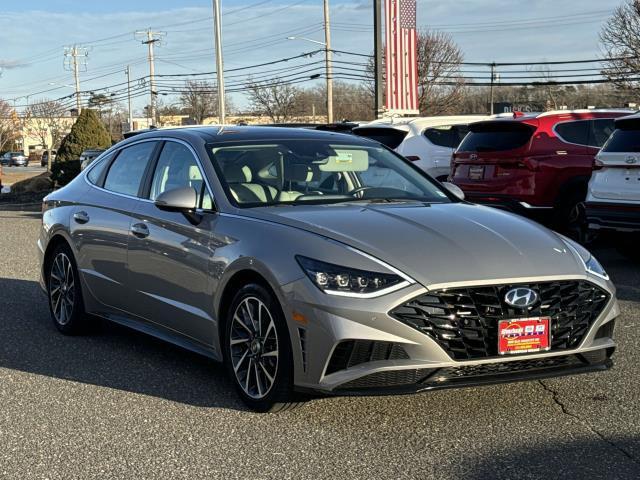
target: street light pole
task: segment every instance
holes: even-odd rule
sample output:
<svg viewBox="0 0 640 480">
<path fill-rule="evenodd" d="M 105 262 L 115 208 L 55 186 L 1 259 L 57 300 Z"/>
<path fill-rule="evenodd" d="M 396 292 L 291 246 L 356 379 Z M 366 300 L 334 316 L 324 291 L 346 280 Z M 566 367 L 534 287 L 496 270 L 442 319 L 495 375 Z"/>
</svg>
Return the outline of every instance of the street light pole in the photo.
<svg viewBox="0 0 640 480">
<path fill-rule="evenodd" d="M 225 97 L 224 74 L 221 25 L 221 19 L 220 0 L 213 0 L 213 8 L 214 22 L 215 38 L 216 60 L 216 65 L 218 89 L 218 110 L 219 124 L 223 126 L 226 122 L 225 113 Z"/>
<path fill-rule="evenodd" d="M 329 0 L 324 0 L 324 19 L 325 41 L 326 80 L 327 98 L 327 123 L 333 123 L 333 90 L 332 67 L 331 35 L 330 32 L 330 23 Z"/>
<path fill-rule="evenodd" d="M 131 94 L 130 71 L 130 66 L 128 65 L 125 70 L 127 77 L 127 86 L 128 108 L 128 115 L 129 131 L 133 131 L 133 127 L 132 104 Z"/>
</svg>

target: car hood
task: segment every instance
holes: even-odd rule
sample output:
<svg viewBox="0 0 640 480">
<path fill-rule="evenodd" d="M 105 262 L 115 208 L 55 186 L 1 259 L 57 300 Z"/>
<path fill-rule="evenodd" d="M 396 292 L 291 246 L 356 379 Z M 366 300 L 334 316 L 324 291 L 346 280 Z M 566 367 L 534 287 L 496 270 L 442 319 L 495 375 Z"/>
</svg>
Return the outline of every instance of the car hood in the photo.
<svg viewBox="0 0 640 480">
<path fill-rule="evenodd" d="M 531 221 L 510 213 L 482 206 L 463 203 L 441 204 L 398 203 L 392 204 L 357 204 L 350 203 L 318 206 L 286 206 L 252 209 L 252 215 L 265 220 L 279 223 L 318 234 L 352 246 L 389 264 L 426 286 L 455 283 L 486 284 L 495 281 L 509 281 L 526 277 L 577 277 L 585 275 L 585 267 L 576 255 L 557 234 Z"/>
</svg>

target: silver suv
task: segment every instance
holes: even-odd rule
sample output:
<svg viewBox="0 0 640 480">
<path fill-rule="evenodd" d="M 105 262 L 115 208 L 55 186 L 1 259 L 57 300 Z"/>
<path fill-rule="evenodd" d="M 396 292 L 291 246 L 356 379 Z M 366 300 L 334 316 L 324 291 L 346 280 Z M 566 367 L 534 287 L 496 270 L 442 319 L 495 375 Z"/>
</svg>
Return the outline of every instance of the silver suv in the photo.
<svg viewBox="0 0 640 480">
<path fill-rule="evenodd" d="M 596 259 L 577 244 L 519 216 L 465 202 L 456 187 L 437 183 L 409 162 L 376 142 L 350 135 L 295 129 L 240 127 L 197 127 L 144 133 L 115 145 L 68 185 L 46 197 L 39 246 L 42 262 L 42 281 L 56 328 L 69 335 L 86 330 L 96 315 L 148 333 L 225 363 L 239 395 L 250 407 L 260 411 L 288 408 L 304 394 L 366 394 L 399 393 L 536 378 L 606 369 L 614 350 L 613 323 L 619 312 L 612 283 Z"/>
</svg>

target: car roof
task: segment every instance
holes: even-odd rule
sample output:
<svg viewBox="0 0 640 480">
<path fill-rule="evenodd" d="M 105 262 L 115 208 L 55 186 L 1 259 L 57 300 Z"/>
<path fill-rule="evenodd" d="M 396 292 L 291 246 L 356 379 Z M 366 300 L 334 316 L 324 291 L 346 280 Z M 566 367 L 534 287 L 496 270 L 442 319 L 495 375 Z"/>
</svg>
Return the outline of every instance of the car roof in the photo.
<svg viewBox="0 0 640 480">
<path fill-rule="evenodd" d="M 129 143 L 143 138 L 170 137 L 181 139 L 186 139 L 198 137 L 207 142 L 224 142 L 284 139 L 316 140 L 347 141 L 352 144 L 372 145 L 371 140 L 347 134 L 330 131 L 325 131 L 302 128 L 296 128 L 261 126 L 192 126 L 188 127 L 152 129 L 128 138 L 125 142 Z"/>
<path fill-rule="evenodd" d="M 635 114 L 617 118 L 615 121 L 616 128 L 620 129 L 624 129 L 635 130 L 640 129 L 640 113 L 635 113 Z"/>
<path fill-rule="evenodd" d="M 433 126 L 470 123 L 490 118 L 488 115 L 455 115 L 453 116 L 440 116 L 418 117 L 390 118 L 386 118 L 375 120 L 367 124 L 361 125 L 361 127 L 367 127 L 380 128 L 389 127 L 407 130 L 412 126 L 420 128 Z"/>
</svg>

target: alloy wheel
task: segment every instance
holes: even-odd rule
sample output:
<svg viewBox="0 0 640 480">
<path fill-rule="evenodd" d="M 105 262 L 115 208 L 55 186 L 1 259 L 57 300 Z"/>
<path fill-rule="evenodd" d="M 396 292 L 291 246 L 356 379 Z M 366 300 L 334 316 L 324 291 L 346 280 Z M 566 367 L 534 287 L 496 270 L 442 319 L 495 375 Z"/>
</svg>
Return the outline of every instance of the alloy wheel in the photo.
<svg viewBox="0 0 640 480">
<path fill-rule="evenodd" d="M 52 263 L 49 281 L 49 293 L 52 311 L 57 323 L 61 325 L 66 325 L 71 319 L 73 312 L 75 301 L 75 281 L 72 264 L 68 256 L 64 253 L 58 253 Z"/>
<path fill-rule="evenodd" d="M 244 392 L 253 399 L 262 399 L 268 394 L 275 382 L 278 369 L 279 351 L 279 340 L 273 317 L 266 305 L 259 299 L 253 296 L 246 298 L 239 304 L 234 313 L 229 337 L 232 366 L 238 383 Z"/>
</svg>

